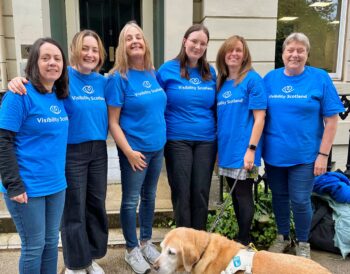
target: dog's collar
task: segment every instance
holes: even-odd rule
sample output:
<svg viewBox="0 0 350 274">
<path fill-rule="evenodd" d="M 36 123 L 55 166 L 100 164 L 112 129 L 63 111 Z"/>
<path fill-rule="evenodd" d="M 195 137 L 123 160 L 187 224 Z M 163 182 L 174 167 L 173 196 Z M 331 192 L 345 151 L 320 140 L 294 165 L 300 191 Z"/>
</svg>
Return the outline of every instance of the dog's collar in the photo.
<svg viewBox="0 0 350 274">
<path fill-rule="evenodd" d="M 223 274 L 231 274 L 235 273 L 240 270 L 243 270 L 245 274 L 252 274 L 253 258 L 256 252 L 253 249 L 249 248 L 247 249 L 241 249 L 230 261 L 228 265 L 225 270 L 220 273 Z"/>
</svg>

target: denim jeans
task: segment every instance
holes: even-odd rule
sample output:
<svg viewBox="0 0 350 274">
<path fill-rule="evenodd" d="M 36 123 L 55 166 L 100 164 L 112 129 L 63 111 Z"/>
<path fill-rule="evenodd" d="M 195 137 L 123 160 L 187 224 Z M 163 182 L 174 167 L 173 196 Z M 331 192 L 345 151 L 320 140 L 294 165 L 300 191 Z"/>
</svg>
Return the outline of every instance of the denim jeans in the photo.
<svg viewBox="0 0 350 274">
<path fill-rule="evenodd" d="M 312 217 L 311 194 L 313 188 L 314 180 L 313 169 L 314 171 L 314 163 L 303 164 L 287 167 L 277 167 L 266 164 L 267 180 L 272 193 L 272 203 L 278 230 L 278 233 L 288 237 L 290 231 L 290 208 L 292 209 L 294 220 L 297 241 L 306 242 L 308 241 Z"/>
<path fill-rule="evenodd" d="M 67 146 L 66 167 L 66 176 L 67 182 L 66 199 L 62 221 L 61 234 L 63 249 L 63 254 L 65 265 L 70 269 L 82 269 L 91 265 L 93 259 L 97 259 L 102 257 L 106 254 L 108 238 L 108 223 L 105 205 L 107 186 L 107 150 L 105 141 L 90 141 L 78 144 L 71 144 Z"/>
<path fill-rule="evenodd" d="M 134 171 L 129 163 L 127 158 L 123 152 L 118 148 L 118 152 L 120 164 L 122 191 L 122 197 L 120 213 L 121 223 L 124 237 L 126 241 L 127 248 L 133 248 L 139 245 L 136 232 L 136 210 L 140 199 L 139 212 L 140 240 L 150 240 L 152 237 L 152 229 L 155 205 L 156 192 L 158 181 L 162 166 L 163 158 L 163 149 L 153 152 L 141 152 L 145 157 L 145 161 L 148 166 L 141 171 L 140 170 Z"/>
<path fill-rule="evenodd" d="M 19 263 L 19 274 L 53 274 L 57 273 L 58 244 L 59 234 L 59 227 L 63 210 L 65 195 L 65 190 L 51 195 L 39 197 L 29 197 L 27 204 L 21 204 L 12 200 L 4 193 L 4 199 L 8 209 L 16 226 L 17 231 L 21 239 L 21 253 Z"/>
<path fill-rule="evenodd" d="M 216 141 L 167 141 L 165 148 L 165 156 L 168 179 L 171 190 L 171 195 L 176 224 L 179 228 L 181 226 L 188 227 L 200 230 L 206 230 L 209 196 L 213 169 L 216 157 L 217 147 Z"/>
</svg>

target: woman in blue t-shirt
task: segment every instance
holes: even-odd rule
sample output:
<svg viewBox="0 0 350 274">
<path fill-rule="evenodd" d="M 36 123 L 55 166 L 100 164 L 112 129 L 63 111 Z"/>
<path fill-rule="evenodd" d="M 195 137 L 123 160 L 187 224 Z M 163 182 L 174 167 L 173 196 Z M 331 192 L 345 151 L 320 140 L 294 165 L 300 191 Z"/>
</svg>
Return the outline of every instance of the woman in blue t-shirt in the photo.
<svg viewBox="0 0 350 274">
<path fill-rule="evenodd" d="M 266 96 L 262 79 L 252 68 L 251 57 L 247 44 L 244 38 L 240 36 L 232 36 L 223 43 L 218 52 L 216 60 L 216 66 L 218 70 L 217 89 L 217 117 L 219 174 L 225 176 L 228 183 L 231 189 L 236 179 L 237 182 L 232 193 L 232 200 L 239 230 L 236 240 L 247 246 L 250 241 L 250 233 L 254 212 L 253 189 L 254 179 L 256 179 L 261 160 L 261 145 L 259 141 L 263 130 L 265 118 L 265 111 L 267 103 Z"/>
<path fill-rule="evenodd" d="M 108 231 L 108 223 L 105 204 L 107 185 L 107 149 L 106 142 L 108 127 L 107 107 L 105 100 L 105 87 L 108 79 L 98 73 L 103 65 L 105 57 L 105 51 L 101 40 L 97 33 L 91 30 L 83 30 L 75 35 L 71 44 L 71 50 L 70 67 L 68 67 L 69 85 L 69 97 L 64 100 L 64 106 L 69 118 L 69 125 L 66 161 L 66 172 L 67 186 L 64 212 L 62 218 L 61 234 L 63 249 L 63 255 L 66 268 L 65 274 L 82 273 L 94 273 L 103 274 L 103 270 L 94 260 L 102 257 L 107 253 Z M 22 81 L 26 82 L 25 78 L 14 78 L 9 85 L 9 89 L 19 92 L 24 92 Z"/>
<path fill-rule="evenodd" d="M 290 206 L 293 213 L 297 243 L 296 252 L 297 256 L 310 257 L 310 248 L 308 239 L 312 217 L 312 211 L 310 198 L 313 187 L 314 177 L 326 172 L 328 158 L 335 135 L 337 126 L 338 114 L 344 110 L 332 81 L 326 71 L 309 66 L 305 66 L 310 49 L 309 39 L 302 33 L 292 33 L 284 40 L 282 56 L 284 67 L 269 72 L 264 79 L 268 100 L 266 122 L 264 130 L 264 136 L 263 157 L 265 162 L 268 182 L 272 192 L 272 202 L 278 230 L 278 236 L 269 251 L 283 252 L 290 248 L 291 242 L 289 235 L 290 231 Z"/>
<path fill-rule="evenodd" d="M 58 243 L 60 223 L 64 205 L 66 184 L 65 171 L 65 163 L 68 128 L 68 118 L 62 100 L 68 96 L 68 83 L 66 62 L 63 51 L 56 41 L 49 38 L 40 38 L 31 47 L 25 72 L 29 81 L 26 85 L 27 95 L 22 97 L 9 91 L 4 96 L 0 111 L 0 173 L 2 180 L 0 191 L 4 192 L 4 199 L 21 239 L 21 254 L 19 262 L 19 274 L 31 274 L 35 273 L 52 274 L 57 273 Z"/>
<path fill-rule="evenodd" d="M 109 116 L 109 129 L 117 145 L 121 172 L 122 198 L 120 211 L 121 223 L 126 245 L 125 260 L 136 273 L 144 273 L 150 270 L 149 263 L 153 264 L 159 253 L 151 241 L 156 191 L 163 160 L 163 149 L 166 139 L 166 129 L 164 115 L 166 103 L 166 96 L 163 90 L 158 84 L 151 60 L 150 51 L 141 28 L 135 22 L 128 22 L 120 32 L 118 47 L 116 51 L 116 63 L 110 72 L 110 76 L 106 90 Z M 140 244 L 137 237 L 136 228 L 136 210 L 139 203 Z"/>
<path fill-rule="evenodd" d="M 157 79 L 167 94 L 167 106 L 165 115 L 167 128 L 167 142 L 165 148 L 165 157 L 168 179 L 171 190 L 172 201 L 175 214 L 175 219 L 177 227 L 184 226 L 202 230 L 206 229 L 209 196 L 212 174 L 217 150 L 215 112 L 216 75 L 214 70 L 207 61 L 206 56 L 209 39 L 208 29 L 203 24 L 195 24 L 186 31 L 182 40 L 180 52 L 176 58 L 167 62 L 161 66 L 157 74 Z"/>
</svg>

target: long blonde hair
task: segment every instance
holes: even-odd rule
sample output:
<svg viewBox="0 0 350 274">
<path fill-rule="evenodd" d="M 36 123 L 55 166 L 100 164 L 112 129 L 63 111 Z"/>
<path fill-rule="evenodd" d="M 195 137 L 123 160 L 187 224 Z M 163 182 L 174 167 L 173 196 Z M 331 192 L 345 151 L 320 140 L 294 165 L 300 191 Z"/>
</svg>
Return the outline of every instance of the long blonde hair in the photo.
<svg viewBox="0 0 350 274">
<path fill-rule="evenodd" d="M 95 68 L 92 70 L 98 72 L 102 67 L 104 63 L 106 57 L 106 53 L 102 42 L 99 36 L 95 31 L 86 29 L 88 30 L 83 30 L 75 34 L 75 35 L 70 46 L 71 54 L 70 61 L 70 65 L 72 66 L 76 66 L 76 68 L 79 64 L 80 57 L 83 47 L 83 39 L 86 37 L 90 36 L 96 39 L 98 45 L 99 57 L 99 62 Z"/>
<path fill-rule="evenodd" d="M 153 67 L 151 57 L 150 48 L 148 43 L 144 36 L 143 30 L 133 21 L 126 24 L 121 31 L 119 37 L 118 45 L 115 52 L 115 62 L 113 68 L 109 72 L 110 75 L 117 71 L 125 78 L 128 71 L 130 67 L 129 58 L 127 54 L 126 43 L 126 32 L 132 27 L 137 29 L 141 34 L 145 44 L 144 66 L 144 70 L 152 71 Z"/>
<path fill-rule="evenodd" d="M 220 90 L 223 84 L 226 80 L 229 75 L 229 71 L 227 66 L 225 62 L 225 57 L 228 51 L 232 51 L 238 41 L 242 42 L 243 48 L 243 60 L 240 68 L 238 73 L 238 77 L 235 81 L 235 86 L 242 82 L 245 77 L 250 70 L 252 70 L 252 64 L 251 57 L 248 46 L 246 41 L 242 36 L 235 35 L 228 38 L 222 45 L 219 50 L 217 54 L 216 63 L 216 67 L 218 71 L 217 82 L 217 90 Z"/>
</svg>

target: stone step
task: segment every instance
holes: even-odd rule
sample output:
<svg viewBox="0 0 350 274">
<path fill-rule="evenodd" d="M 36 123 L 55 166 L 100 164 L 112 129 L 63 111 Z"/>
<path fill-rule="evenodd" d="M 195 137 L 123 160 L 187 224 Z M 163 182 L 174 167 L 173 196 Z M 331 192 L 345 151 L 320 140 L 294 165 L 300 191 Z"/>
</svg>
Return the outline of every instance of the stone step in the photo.
<svg viewBox="0 0 350 274">
<path fill-rule="evenodd" d="M 173 217 L 172 211 L 173 212 L 172 206 L 170 198 L 170 190 L 166 178 L 166 174 L 162 173 L 158 185 L 156 202 L 155 219 L 155 223 L 157 224 L 166 220 Z M 108 184 L 107 187 L 106 208 L 108 216 L 109 224 L 109 228 L 120 228 L 120 218 L 119 218 L 121 198 L 121 184 Z M 0 194 L 0 233 L 6 233 L 17 232 L 14 225 L 3 200 L 3 195 Z"/>
<path fill-rule="evenodd" d="M 1 233 L 0 236 L 0 250 L 11 249 L 19 249 L 21 248 L 21 244 L 20 239 L 18 233 Z M 110 247 L 115 246 L 123 246 L 125 245 L 125 241 L 121 229 L 110 229 L 109 232 L 108 246 Z M 164 237 L 167 232 L 171 230 L 167 228 L 153 228 L 153 232 L 152 241 L 155 243 L 160 243 Z M 59 240 L 59 247 L 62 247 L 61 238 Z M 137 235 L 139 235 L 139 229 L 137 229 Z"/>
<path fill-rule="evenodd" d="M 14 224 L 10 215 L 10 214 L 6 213 L 2 213 L 1 215 L 0 213 L 0 238 L 3 233 L 11 233 L 16 232 L 16 228 Z M 154 226 L 156 227 L 160 226 L 165 223 L 168 223 L 173 217 L 173 212 L 171 208 L 171 210 L 161 209 L 156 209 L 154 216 Z M 121 227 L 120 222 L 120 215 L 119 211 L 107 211 L 109 229 L 119 228 Z"/>
<path fill-rule="evenodd" d="M 158 184 L 156 200 L 155 211 L 154 226 L 157 228 L 158 224 L 166 222 L 173 217 L 173 213 L 170 189 L 167 181 L 165 168 L 161 174 Z M 109 228 L 120 228 L 120 221 L 119 214 L 121 199 L 121 185 L 113 183 L 114 184 L 108 184 L 107 188 L 106 207 L 109 223 Z M 15 227 L 4 203 L 3 199 L 3 195 L 0 194 L 0 233 L 7 233 L 16 232 Z M 219 200 L 219 182 L 217 176 L 213 176 L 210 198 L 209 207 L 212 210 L 216 208 Z"/>
<path fill-rule="evenodd" d="M 112 229 L 120 227 L 119 214 L 121 199 L 121 194 L 120 173 L 118 155 L 115 143 L 109 134 L 107 141 L 108 159 L 108 182 L 107 189 L 106 206 L 109 222 L 109 227 Z M 166 173 L 165 164 L 163 165 L 158 184 L 156 197 L 154 226 L 157 227 L 159 223 L 166 221 L 173 216 L 173 212 L 171 200 L 171 195 Z M 17 232 L 14 225 L 3 200 L 3 195 L 0 194 L 0 237 L 2 233 L 6 233 Z M 217 175 L 213 175 L 209 205 L 209 209 L 216 209 L 219 199 L 219 180 Z"/>
</svg>

